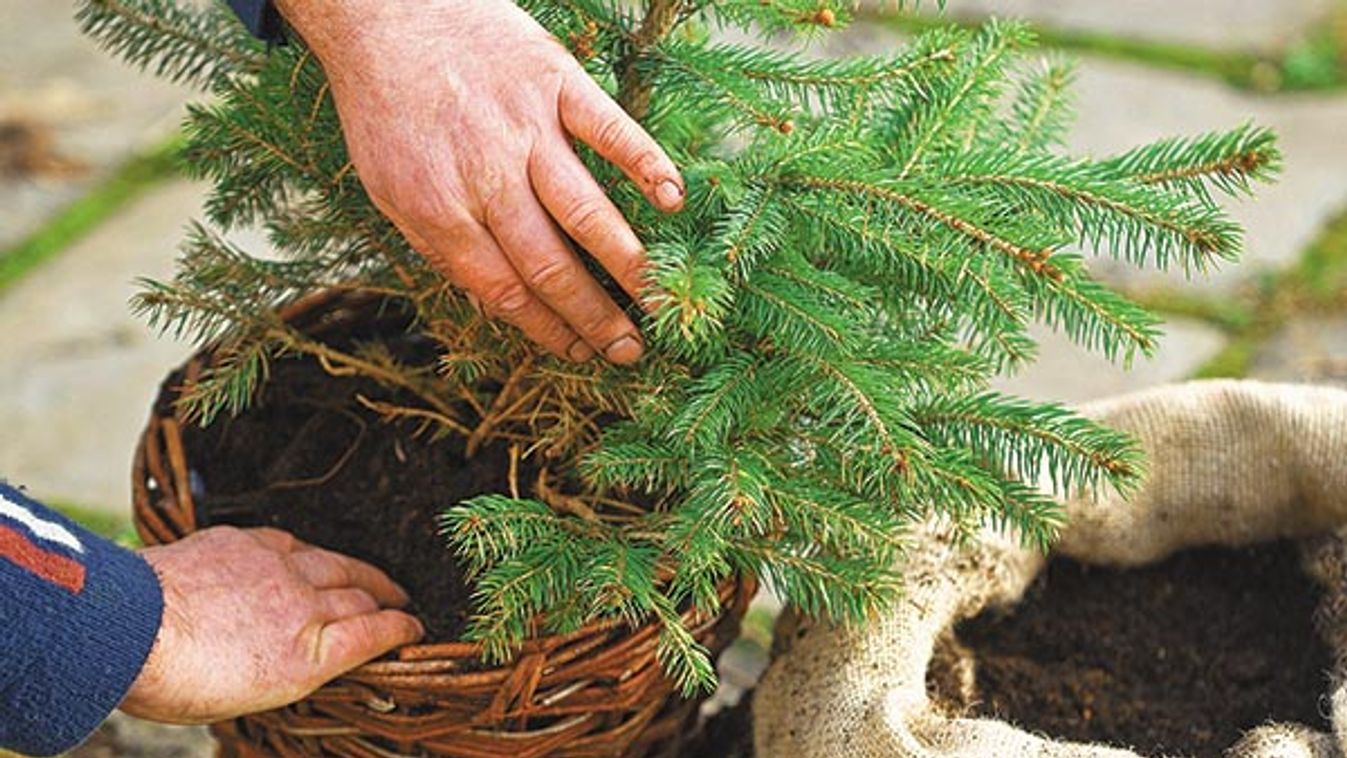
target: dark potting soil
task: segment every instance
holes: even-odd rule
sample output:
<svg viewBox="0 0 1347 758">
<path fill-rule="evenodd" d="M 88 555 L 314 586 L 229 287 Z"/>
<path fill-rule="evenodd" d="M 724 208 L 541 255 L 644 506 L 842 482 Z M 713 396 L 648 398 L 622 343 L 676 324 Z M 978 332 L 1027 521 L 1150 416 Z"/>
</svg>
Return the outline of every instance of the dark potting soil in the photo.
<svg viewBox="0 0 1347 758">
<path fill-rule="evenodd" d="M 1246 730 L 1272 720 L 1328 727 L 1320 708 L 1332 657 L 1311 626 L 1319 594 L 1317 586 L 1300 571 L 1298 551 L 1290 542 L 1239 550 L 1203 549 L 1184 553 L 1155 566 L 1123 571 L 1088 567 L 1065 559 L 1054 560 L 1025 597 L 1009 614 L 988 612 L 959 626 L 955 634 L 976 658 L 976 693 L 971 704 L 939 691 L 955 707 L 1010 721 L 1028 729 L 1063 739 L 1109 743 L 1147 754 L 1219 758 Z"/>
<path fill-rule="evenodd" d="M 752 692 L 745 692 L 736 705 L 722 709 L 706 720 L 701 729 L 679 752 L 680 758 L 753 758 L 752 705 Z"/>
<path fill-rule="evenodd" d="M 312 360 L 295 358 L 276 361 L 258 399 L 238 417 L 223 416 L 205 428 L 184 430 L 184 442 L 197 479 L 199 522 L 207 525 L 272 526 L 284 529 L 310 543 L 357 557 L 383 569 L 410 593 L 413 611 L 426 623 L 429 641 L 456 640 L 465 628 L 470 602 L 463 571 L 438 530 L 438 516 L 446 509 L 478 494 L 507 491 L 508 453 L 499 447 L 485 446 L 470 460 L 464 460 L 462 443 L 456 437 L 436 441 L 409 422 L 388 423 L 356 402 L 357 393 L 372 399 L 392 400 L 389 391 L 366 379 L 332 377 Z"/>
</svg>

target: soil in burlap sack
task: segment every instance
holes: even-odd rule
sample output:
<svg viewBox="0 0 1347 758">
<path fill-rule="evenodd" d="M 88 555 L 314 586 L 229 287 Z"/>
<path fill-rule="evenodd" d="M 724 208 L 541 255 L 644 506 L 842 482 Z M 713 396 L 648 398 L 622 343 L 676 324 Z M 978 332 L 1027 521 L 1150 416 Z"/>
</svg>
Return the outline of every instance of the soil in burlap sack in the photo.
<svg viewBox="0 0 1347 758">
<path fill-rule="evenodd" d="M 1006 720 L 1058 738 L 1127 746 L 1147 756 L 1173 755 L 1218 758 L 1248 730 L 1270 721 L 1289 721 L 1328 729 L 1320 701 L 1333 658 L 1312 626 L 1321 591 L 1300 569 L 1300 552 L 1294 543 L 1282 542 L 1238 550 L 1206 549 L 1184 552 L 1158 565 L 1122 571 L 1092 567 L 1065 559 L 1054 560 L 1011 612 L 989 611 L 957 627 L 957 640 L 971 652 L 976 665 L 975 692 L 961 694 L 951 671 L 934 664 L 950 659 L 938 650 L 927 678 L 933 695 L 953 709 Z"/>
<path fill-rule="evenodd" d="M 1225 758 L 1342 758 L 1347 741 L 1347 686 L 1343 666 L 1347 645 L 1347 549 L 1338 532 L 1347 524 L 1347 392 L 1329 388 L 1238 382 L 1196 382 L 1090 404 L 1083 412 L 1137 437 L 1150 458 L 1150 471 L 1142 487 L 1129 500 L 1107 491 L 1070 498 L 1066 504 L 1068 523 L 1054 554 L 1096 566 L 1151 567 L 1180 552 L 1206 546 L 1241 548 L 1292 538 L 1306 551 L 1306 570 L 1327 593 L 1317 613 L 1316 627 L 1333 653 L 1332 670 L 1304 697 L 1321 698 L 1326 719 L 1295 719 L 1259 724 L 1226 748 Z M 956 625 L 989 609 L 1019 606 L 1045 568 L 1048 560 L 1013 537 L 988 527 L 969 543 L 957 542 L 943 524 L 932 522 L 916 526 L 903 567 L 907 595 L 893 609 L 860 626 L 800 623 L 785 615 L 777 635 L 790 643 L 766 671 L 754 700 L 755 745 L 760 755 L 824 758 L 1136 758 L 1143 753 L 1097 741 L 1081 742 L 1036 732 L 1005 719 L 970 711 L 952 712 L 928 696 L 927 680 L 933 659 L 946 656 L 956 690 L 975 698 L 977 658 L 946 640 Z M 1187 619 L 1159 618 L 1159 623 L 1191 622 L 1224 631 L 1250 612 L 1235 602 L 1234 608 L 1191 610 Z M 1115 587 L 1105 601 L 1126 607 Z M 1288 646 L 1311 645 L 1312 639 L 1279 641 Z"/>
</svg>

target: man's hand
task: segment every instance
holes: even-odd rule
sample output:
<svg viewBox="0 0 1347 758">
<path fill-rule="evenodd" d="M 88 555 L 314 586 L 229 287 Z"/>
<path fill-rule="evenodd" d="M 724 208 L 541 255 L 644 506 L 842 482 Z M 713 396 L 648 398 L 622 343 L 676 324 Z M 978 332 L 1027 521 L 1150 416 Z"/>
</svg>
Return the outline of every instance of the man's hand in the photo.
<svg viewBox="0 0 1347 758">
<path fill-rule="evenodd" d="M 278 7 L 316 53 L 328 74 L 353 162 L 370 197 L 422 254 L 454 283 L 476 296 L 488 313 L 512 322 L 548 351 L 580 362 L 598 353 L 617 364 L 637 361 L 643 348 L 637 329 L 586 270 L 561 233 L 562 229 L 598 260 L 634 298 L 643 286 L 644 251 L 636 236 L 576 155 L 570 139 L 580 139 L 623 170 L 658 209 L 672 212 L 682 208 L 684 185 L 671 159 L 584 71 L 563 46 L 509 0 L 429 0 L 414 3 L 383 0 L 278 0 Z"/>
<path fill-rule="evenodd" d="M 141 553 L 161 577 L 165 606 L 162 626 L 146 665 L 120 707 L 130 715 L 159 722 L 184 724 L 207 723 L 282 706 L 305 696 L 329 680 L 400 645 L 413 643 L 424 634 L 419 621 L 404 612 L 380 608 L 401 607 L 408 601 L 404 592 L 377 568 L 353 559 L 310 546 L 279 530 L 219 527 L 202 531 L 174 544 L 146 549 Z"/>
</svg>

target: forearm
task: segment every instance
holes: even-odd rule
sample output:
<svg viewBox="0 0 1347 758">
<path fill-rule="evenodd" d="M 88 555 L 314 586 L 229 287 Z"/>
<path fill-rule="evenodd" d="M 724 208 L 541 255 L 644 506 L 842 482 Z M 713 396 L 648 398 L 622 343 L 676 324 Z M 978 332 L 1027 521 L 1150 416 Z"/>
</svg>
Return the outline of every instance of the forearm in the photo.
<svg viewBox="0 0 1347 758">
<path fill-rule="evenodd" d="M 164 602 L 156 574 L 139 556 L 93 534 L 24 496 L 16 489 L 0 482 L 0 627 L 5 631 L 0 637 L 0 747 L 35 755 L 51 755 L 70 749 L 84 739 L 119 704 L 138 675 L 157 638 Z"/>
<path fill-rule="evenodd" d="M 434 48 L 472 33 L 472 25 L 483 7 L 501 4 L 513 6 L 510 0 L 474 0 L 470 3 L 461 2 L 411 3 L 382 0 L 270 0 L 275 9 L 323 63 L 330 79 L 339 79 L 349 76 L 359 76 L 372 67 L 367 63 L 395 56 L 405 61 L 433 57 Z"/>
</svg>

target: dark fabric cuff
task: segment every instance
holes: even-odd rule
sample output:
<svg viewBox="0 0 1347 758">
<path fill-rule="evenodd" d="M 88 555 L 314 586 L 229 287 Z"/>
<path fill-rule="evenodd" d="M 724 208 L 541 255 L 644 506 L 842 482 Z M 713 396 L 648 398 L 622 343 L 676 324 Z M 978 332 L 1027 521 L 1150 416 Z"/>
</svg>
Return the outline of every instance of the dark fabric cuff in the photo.
<svg viewBox="0 0 1347 758">
<path fill-rule="evenodd" d="M 69 750 L 87 738 L 122 701 L 144 665 L 158 635 L 163 611 L 162 589 L 154 571 L 139 555 L 93 534 L 0 481 L 0 617 L 0 746 L 33 756 L 53 755 Z"/>
<path fill-rule="evenodd" d="M 253 35 L 269 43 L 280 44 L 285 42 L 285 30 L 282 18 L 271 0 L 228 0 L 230 6 Z"/>
</svg>

